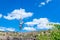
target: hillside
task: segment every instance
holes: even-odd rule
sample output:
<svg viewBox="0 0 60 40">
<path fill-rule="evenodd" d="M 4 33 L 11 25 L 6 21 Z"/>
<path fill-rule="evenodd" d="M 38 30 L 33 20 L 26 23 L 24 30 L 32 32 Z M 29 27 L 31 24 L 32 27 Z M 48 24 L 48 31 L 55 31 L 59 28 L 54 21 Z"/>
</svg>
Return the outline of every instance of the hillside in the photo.
<svg viewBox="0 0 60 40">
<path fill-rule="evenodd" d="M 23 40 L 60 40 L 60 24 L 48 24 L 51 25 L 55 26 L 51 29 L 47 30 L 36 31 L 32 32 L 23 32 L 25 33 L 21 32 L 22 33 L 18 32 L 8 32 L 0 31 L 0 39 L 3 39 L 4 40 L 8 38 L 8 37 L 12 40 L 14 39 L 12 38 L 16 38 L 18 40 L 22 39 Z"/>
</svg>

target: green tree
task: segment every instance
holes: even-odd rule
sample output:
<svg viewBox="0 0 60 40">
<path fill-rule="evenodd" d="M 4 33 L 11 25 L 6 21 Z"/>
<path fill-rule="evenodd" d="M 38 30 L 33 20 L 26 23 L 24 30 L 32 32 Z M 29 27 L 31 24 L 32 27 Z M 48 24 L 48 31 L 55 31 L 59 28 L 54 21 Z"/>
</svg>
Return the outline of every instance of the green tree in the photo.
<svg viewBox="0 0 60 40">
<path fill-rule="evenodd" d="M 60 30 L 60 24 L 54 24 L 55 29 L 56 29 Z"/>
</svg>

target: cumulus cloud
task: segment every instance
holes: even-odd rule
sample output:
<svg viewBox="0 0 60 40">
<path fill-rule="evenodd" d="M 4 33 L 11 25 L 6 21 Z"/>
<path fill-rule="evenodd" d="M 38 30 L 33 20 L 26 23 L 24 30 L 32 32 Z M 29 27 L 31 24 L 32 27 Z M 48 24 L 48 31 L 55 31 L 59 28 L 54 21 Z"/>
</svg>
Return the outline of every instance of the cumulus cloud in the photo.
<svg viewBox="0 0 60 40">
<path fill-rule="evenodd" d="M 33 26 L 39 23 L 33 22 L 27 22 L 24 24 L 27 24 L 29 26 Z"/>
<path fill-rule="evenodd" d="M 36 29 L 32 27 L 24 27 L 23 30 L 30 31 L 36 31 Z"/>
<path fill-rule="evenodd" d="M 52 25 L 42 24 L 38 24 L 37 27 L 39 29 L 51 29 L 53 26 Z"/>
<path fill-rule="evenodd" d="M 43 23 L 44 24 L 50 23 L 49 22 L 47 18 L 41 18 L 39 19 L 33 19 L 33 21 L 31 22 L 27 22 L 24 24 L 30 25 L 34 25 Z"/>
<path fill-rule="evenodd" d="M 15 31 L 15 28 L 12 28 L 0 27 L 0 31 Z"/>
<path fill-rule="evenodd" d="M 43 28 L 49 29 L 53 27 L 50 25 L 46 25 L 50 23 L 48 19 L 46 18 L 41 18 L 39 19 L 33 19 L 33 21 L 32 22 L 28 22 L 24 23 L 28 26 L 31 25 L 35 26 L 33 25 L 37 25 L 37 28 L 40 29 L 45 29 Z"/>
<path fill-rule="evenodd" d="M 19 8 L 21 9 L 17 9 L 13 11 L 6 16 L 3 17 L 6 19 L 10 20 L 17 19 L 21 19 L 19 18 L 23 19 L 29 17 L 30 17 L 34 14 L 31 12 L 26 12 L 25 9 Z"/>
<path fill-rule="evenodd" d="M 2 16 L 2 14 L 0 14 L 0 19 Z"/>
<path fill-rule="evenodd" d="M 43 6 L 47 4 L 53 0 L 47 0 L 44 2 L 40 2 L 39 7 Z"/>
</svg>

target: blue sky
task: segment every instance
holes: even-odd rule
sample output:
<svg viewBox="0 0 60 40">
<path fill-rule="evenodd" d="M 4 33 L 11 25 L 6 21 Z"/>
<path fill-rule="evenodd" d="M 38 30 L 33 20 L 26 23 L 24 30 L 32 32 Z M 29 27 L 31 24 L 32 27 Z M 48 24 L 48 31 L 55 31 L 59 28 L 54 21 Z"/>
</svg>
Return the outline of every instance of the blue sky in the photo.
<svg viewBox="0 0 60 40">
<path fill-rule="evenodd" d="M 49 29 L 50 27 L 51 26 L 47 27 L 46 28 L 46 24 L 49 23 L 53 22 L 54 23 L 60 23 L 60 0 L 0 0 L 0 30 L 3 31 L 14 31 L 18 32 L 22 31 L 23 32 L 34 31 L 42 29 Z M 19 27 L 20 21 L 20 17 L 22 17 L 22 19 L 24 23 L 21 31 Z M 22 15 L 23 16 L 21 16 L 21 15 Z M 40 24 L 39 25 L 39 23 L 40 23 Z M 43 25 L 45 26 L 42 26 Z"/>
</svg>

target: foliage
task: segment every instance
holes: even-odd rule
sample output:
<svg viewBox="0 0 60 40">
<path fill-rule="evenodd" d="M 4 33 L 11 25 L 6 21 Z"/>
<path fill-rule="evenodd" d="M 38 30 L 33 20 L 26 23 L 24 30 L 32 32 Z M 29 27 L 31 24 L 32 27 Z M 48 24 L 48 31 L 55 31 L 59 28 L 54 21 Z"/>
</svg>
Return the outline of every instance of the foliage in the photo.
<svg viewBox="0 0 60 40">
<path fill-rule="evenodd" d="M 57 30 L 49 30 L 44 32 L 43 31 L 39 33 L 38 36 L 36 37 L 37 38 L 37 40 L 60 40 L 60 24 L 54 24 L 55 29 L 57 29 Z M 43 32 L 43 33 L 42 32 Z"/>
<path fill-rule="evenodd" d="M 43 35 L 41 33 L 38 34 L 38 36 L 37 36 L 37 40 L 60 40 L 60 31 L 59 30 L 57 31 L 57 30 L 55 30 L 49 33 L 47 32 L 47 34 L 45 33 Z M 46 32 L 46 31 L 45 32 Z"/>
<path fill-rule="evenodd" d="M 60 24 L 54 24 L 54 27 L 59 30 L 60 30 Z"/>
</svg>

